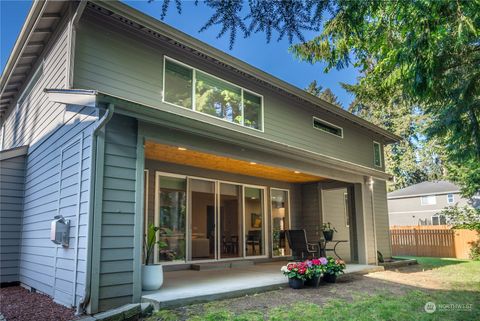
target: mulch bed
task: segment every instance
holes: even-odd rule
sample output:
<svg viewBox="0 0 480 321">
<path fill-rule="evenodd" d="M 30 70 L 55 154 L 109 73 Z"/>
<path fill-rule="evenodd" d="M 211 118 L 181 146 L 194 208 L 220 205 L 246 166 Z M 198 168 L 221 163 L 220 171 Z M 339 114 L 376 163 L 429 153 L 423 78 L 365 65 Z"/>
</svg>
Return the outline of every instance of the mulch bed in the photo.
<svg viewBox="0 0 480 321">
<path fill-rule="evenodd" d="M 32 293 L 19 286 L 14 286 L 12 287 L 0 288 L 0 312 L 5 317 L 7 321 L 67 321 L 75 319 L 74 310 L 55 303 L 49 296 L 37 293 Z"/>
</svg>

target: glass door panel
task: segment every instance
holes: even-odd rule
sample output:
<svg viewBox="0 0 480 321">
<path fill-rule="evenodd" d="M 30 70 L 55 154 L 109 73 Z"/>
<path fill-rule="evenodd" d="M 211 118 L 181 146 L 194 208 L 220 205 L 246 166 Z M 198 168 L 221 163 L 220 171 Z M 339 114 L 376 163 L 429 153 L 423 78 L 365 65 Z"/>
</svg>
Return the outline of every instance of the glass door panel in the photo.
<svg viewBox="0 0 480 321">
<path fill-rule="evenodd" d="M 289 192 L 286 190 L 271 189 L 271 198 L 272 220 L 272 242 L 273 256 L 284 256 L 289 255 L 289 251 L 287 241 L 286 243 L 285 230 L 289 230 Z"/>
<path fill-rule="evenodd" d="M 156 246 L 157 256 L 157 260 L 162 262 L 169 261 L 185 261 L 185 247 L 186 243 L 185 239 L 186 221 L 186 179 L 184 178 L 157 175 L 157 213 L 156 224 L 160 229 L 157 238 L 160 242 Z"/>
<path fill-rule="evenodd" d="M 258 256 L 265 255 L 265 231 L 264 208 L 264 188 L 245 187 L 244 191 L 245 225 L 245 244 L 246 256 Z"/>
<path fill-rule="evenodd" d="M 241 185 L 230 184 L 224 183 L 220 183 L 219 200 L 220 215 L 219 220 L 219 226 L 220 230 L 219 233 L 220 258 L 230 258 L 243 257 L 243 247 L 240 245 L 243 244 L 242 231 L 242 220 L 243 218 L 241 204 Z"/>
<path fill-rule="evenodd" d="M 216 259 L 216 212 L 217 214 L 216 205 L 215 182 L 211 181 L 196 179 L 191 179 L 190 182 L 191 208 L 191 233 L 190 237 L 191 241 L 191 260 L 201 260 Z"/>
</svg>

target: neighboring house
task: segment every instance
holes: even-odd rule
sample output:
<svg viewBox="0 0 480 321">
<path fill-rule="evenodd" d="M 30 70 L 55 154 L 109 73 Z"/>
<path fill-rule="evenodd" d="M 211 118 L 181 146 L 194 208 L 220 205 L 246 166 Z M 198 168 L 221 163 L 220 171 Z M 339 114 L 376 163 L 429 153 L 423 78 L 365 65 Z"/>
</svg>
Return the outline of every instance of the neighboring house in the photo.
<svg viewBox="0 0 480 321">
<path fill-rule="evenodd" d="M 142 299 L 141 272 L 144 227 L 154 223 L 166 231 L 161 237 L 167 247 L 155 250 L 154 261 L 163 263 L 170 269 L 186 269 L 193 263 L 227 260 L 266 260 L 289 255 L 281 230 L 304 227 L 310 240 L 319 240 L 322 222 L 331 222 L 338 231 L 338 237 L 350 241 L 337 248 L 349 262 L 376 264 L 377 249 L 386 257 L 391 256 L 388 218 L 383 147 L 400 139 L 384 130 L 135 10 L 120 2 L 106 1 L 73 2 L 43 1 L 34 3 L 1 78 L 1 235 L 1 283 L 18 282 L 52 296 L 57 302 L 93 313 Z M 70 221 L 68 244 L 55 244 L 50 240 L 51 226 L 56 216 Z"/>
<path fill-rule="evenodd" d="M 463 198 L 460 193 L 460 188 L 453 183 L 446 181 L 433 181 L 429 182 L 424 182 L 388 193 L 388 200 L 389 218 L 390 226 L 434 225 L 441 225 L 446 224 L 445 217 L 439 214 L 445 207 L 458 205 L 460 207 L 468 205 L 473 205 L 471 200 Z"/>
</svg>

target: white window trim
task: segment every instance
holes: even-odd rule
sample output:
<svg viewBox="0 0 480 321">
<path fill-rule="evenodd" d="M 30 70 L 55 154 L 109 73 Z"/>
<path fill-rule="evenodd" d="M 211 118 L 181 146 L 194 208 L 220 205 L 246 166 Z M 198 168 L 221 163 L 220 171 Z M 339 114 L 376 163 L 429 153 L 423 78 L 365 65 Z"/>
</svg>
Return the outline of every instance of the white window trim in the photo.
<svg viewBox="0 0 480 321">
<path fill-rule="evenodd" d="M 447 204 L 454 204 L 455 202 L 455 195 L 453 193 L 449 193 L 448 195 L 447 193 Z M 449 199 L 450 194 L 452 197 L 452 201 L 450 201 L 450 197 Z"/>
<path fill-rule="evenodd" d="M 291 229 L 291 214 L 290 210 L 291 208 L 291 204 L 290 189 L 286 189 L 270 187 L 270 196 L 269 194 L 270 201 L 270 206 L 269 204 L 270 212 L 270 224 L 271 228 L 270 232 L 272 241 L 271 248 L 271 254 L 272 258 L 283 257 L 288 257 L 288 255 L 281 256 L 277 256 L 273 254 L 273 216 L 272 195 L 272 191 L 280 191 L 287 192 L 288 208 L 288 229 Z"/>
<path fill-rule="evenodd" d="M 424 206 L 428 206 L 435 205 L 437 204 L 436 195 L 426 195 L 428 196 L 424 196 L 420 197 L 421 205 Z M 424 198 L 429 198 L 432 197 L 434 198 L 434 203 L 426 203 L 422 200 L 424 200 Z"/>
<path fill-rule="evenodd" d="M 265 128 L 264 115 L 264 96 L 255 92 L 221 78 L 216 76 L 201 69 L 196 68 L 175 59 L 165 55 L 164 54 L 163 65 L 162 94 L 161 94 L 163 103 L 177 107 L 197 113 L 238 126 L 249 129 L 261 132 L 264 132 Z M 207 75 L 238 88 L 241 90 L 241 108 L 242 122 L 238 123 L 212 115 L 196 110 L 195 87 L 196 89 L 196 72 L 198 71 Z M 186 107 L 182 106 L 169 102 L 165 100 L 165 72 L 166 60 L 168 60 L 192 70 L 192 104 L 191 108 Z M 261 129 L 258 129 L 244 125 L 244 91 L 260 97 L 261 102 L 260 107 L 260 111 Z M 342 134 L 343 136 L 343 129 Z"/>
<path fill-rule="evenodd" d="M 445 215 L 440 214 L 436 214 L 432 216 L 431 217 L 431 221 L 432 225 L 443 225 L 445 224 L 441 224 L 441 217 L 444 217 L 446 220 Z M 434 224 L 433 222 L 433 218 L 439 219 L 438 220 L 438 224 Z"/>
<path fill-rule="evenodd" d="M 318 130 L 331 135 L 335 137 L 343 139 L 344 137 L 344 133 L 343 128 L 334 124 L 324 120 L 315 116 L 313 116 L 312 119 L 312 125 L 314 129 Z M 320 128 L 315 127 L 315 120 L 316 120 L 325 124 L 326 125 L 334 127 L 338 129 L 340 129 L 341 134 L 340 136 L 329 132 Z"/>
<path fill-rule="evenodd" d="M 379 142 L 375 141 L 373 141 L 374 157 L 374 166 L 381 168 L 383 165 L 383 159 L 382 146 Z M 375 150 L 377 144 L 379 148 L 380 165 L 375 164 Z"/>
</svg>

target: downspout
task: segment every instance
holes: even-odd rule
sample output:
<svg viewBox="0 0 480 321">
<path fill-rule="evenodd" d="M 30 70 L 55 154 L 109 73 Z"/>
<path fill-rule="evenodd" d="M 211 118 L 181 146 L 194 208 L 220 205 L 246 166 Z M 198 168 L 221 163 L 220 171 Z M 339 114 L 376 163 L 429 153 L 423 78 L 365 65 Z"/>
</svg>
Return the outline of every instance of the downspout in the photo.
<svg viewBox="0 0 480 321">
<path fill-rule="evenodd" d="M 85 288 L 83 298 L 79 303 L 77 307 L 76 313 L 80 314 L 84 313 L 87 306 L 90 301 L 91 287 L 92 254 L 93 230 L 94 206 L 96 201 L 95 196 L 95 188 L 97 184 L 96 169 L 96 163 L 97 143 L 96 139 L 100 130 L 110 121 L 113 116 L 115 109 L 114 104 L 108 104 L 106 111 L 95 127 L 92 132 L 92 143 L 91 160 L 90 169 L 91 167 L 89 205 L 88 226 L 87 249 L 85 284 Z"/>
</svg>

